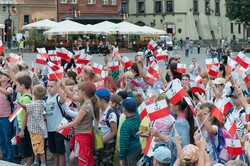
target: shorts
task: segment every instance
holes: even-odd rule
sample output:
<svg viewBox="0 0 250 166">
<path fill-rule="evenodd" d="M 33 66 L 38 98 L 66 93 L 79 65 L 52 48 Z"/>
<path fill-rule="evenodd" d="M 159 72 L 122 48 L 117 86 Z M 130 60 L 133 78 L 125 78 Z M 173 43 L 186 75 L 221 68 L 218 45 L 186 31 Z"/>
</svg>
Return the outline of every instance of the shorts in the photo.
<svg viewBox="0 0 250 166">
<path fill-rule="evenodd" d="M 61 133 L 55 132 L 48 132 L 48 139 L 49 149 L 51 153 L 60 154 L 64 154 L 65 152 L 64 138 L 65 137 L 60 134 Z"/>
<path fill-rule="evenodd" d="M 24 158 L 32 157 L 33 155 L 33 151 L 31 142 L 30 135 L 28 131 L 27 127 L 25 127 L 24 134 L 24 138 L 20 138 L 20 143 L 19 147 L 20 147 L 21 156 Z"/>
<path fill-rule="evenodd" d="M 33 151 L 35 155 L 42 154 L 44 154 L 45 153 L 44 148 L 44 135 L 42 134 L 38 134 L 30 132 L 30 136 L 32 145 Z"/>
</svg>

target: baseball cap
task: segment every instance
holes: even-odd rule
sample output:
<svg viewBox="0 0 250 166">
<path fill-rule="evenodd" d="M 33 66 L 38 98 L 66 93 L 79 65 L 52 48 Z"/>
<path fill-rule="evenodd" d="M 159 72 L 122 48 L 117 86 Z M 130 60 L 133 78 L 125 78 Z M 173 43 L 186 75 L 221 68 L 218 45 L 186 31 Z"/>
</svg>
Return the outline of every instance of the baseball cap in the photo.
<svg viewBox="0 0 250 166">
<path fill-rule="evenodd" d="M 199 159 L 199 148 L 197 146 L 190 144 L 188 145 L 186 145 L 182 150 L 182 158 L 183 160 L 187 160 L 192 163 L 193 163 Z"/>
<path fill-rule="evenodd" d="M 170 150 L 166 147 L 162 146 L 160 146 L 154 150 L 154 158 L 159 162 L 165 164 L 170 163 L 171 158 L 171 154 Z"/>
<path fill-rule="evenodd" d="M 0 74 L 3 74 L 9 77 L 10 77 L 9 71 L 6 69 L 2 69 L 1 71 L 0 69 Z"/>
<path fill-rule="evenodd" d="M 110 93 L 108 89 L 100 89 L 96 91 L 96 96 L 99 97 L 99 98 L 104 100 L 108 102 L 110 101 Z"/>
<path fill-rule="evenodd" d="M 127 110 L 130 112 L 135 112 L 137 108 L 137 104 L 135 100 L 136 99 L 126 99 L 122 102 L 122 106 Z"/>
<path fill-rule="evenodd" d="M 218 85 L 221 84 L 226 84 L 226 80 L 222 78 L 216 78 L 213 82 L 213 83 Z"/>
<path fill-rule="evenodd" d="M 128 96 L 127 92 L 125 91 L 120 91 L 117 93 L 120 97 L 121 95 L 121 97 L 123 100 L 127 98 Z"/>
</svg>

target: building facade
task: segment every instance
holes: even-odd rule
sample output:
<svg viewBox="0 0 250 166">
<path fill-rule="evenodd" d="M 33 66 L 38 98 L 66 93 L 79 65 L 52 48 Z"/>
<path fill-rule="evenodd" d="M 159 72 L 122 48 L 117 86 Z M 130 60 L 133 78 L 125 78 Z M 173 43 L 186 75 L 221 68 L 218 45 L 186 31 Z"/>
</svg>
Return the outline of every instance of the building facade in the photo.
<svg viewBox="0 0 250 166">
<path fill-rule="evenodd" d="M 247 36 L 246 31 L 242 24 L 236 24 L 232 22 L 225 16 L 227 11 L 225 4 L 225 0 L 122 0 L 122 10 L 129 13 L 129 22 L 135 23 L 139 25 L 147 25 L 155 28 L 162 29 L 166 30 L 170 35 L 172 35 L 178 39 L 182 38 L 183 39 L 189 38 L 190 39 L 196 40 L 200 39 L 205 40 L 215 40 L 219 38 L 224 38 L 231 39 L 234 34 L 236 38 L 242 39 Z"/>
<path fill-rule="evenodd" d="M 109 21 L 117 23 L 122 21 L 121 4 L 121 0 L 57 0 L 58 2 L 57 6 L 58 8 L 58 21 L 59 21 L 67 19 L 73 20 L 80 23 L 85 24 L 93 24 L 98 23 L 104 21 Z"/>
<path fill-rule="evenodd" d="M 7 43 L 5 42 L 11 41 L 12 34 L 16 33 L 18 30 L 18 18 L 17 14 L 18 8 L 19 7 L 17 1 L 18 0 L 1 0 L 0 3 L 0 24 L 4 24 L 5 26 L 5 27 L 1 32 L 0 30 L 0 35 L 4 42 Z"/>
<path fill-rule="evenodd" d="M 18 18 L 19 22 L 18 25 L 18 29 L 21 30 L 23 25 L 25 25 L 39 20 L 48 19 L 52 20 L 57 21 L 57 10 L 56 1 L 58 0 L 17 0 L 19 5 L 18 14 Z"/>
</svg>

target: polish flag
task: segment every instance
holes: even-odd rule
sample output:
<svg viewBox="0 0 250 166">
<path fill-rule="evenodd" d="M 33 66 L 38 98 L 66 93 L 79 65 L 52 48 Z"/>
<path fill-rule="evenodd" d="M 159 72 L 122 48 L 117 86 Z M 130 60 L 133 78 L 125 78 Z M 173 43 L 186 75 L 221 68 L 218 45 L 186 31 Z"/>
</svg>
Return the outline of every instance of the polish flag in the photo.
<svg viewBox="0 0 250 166">
<path fill-rule="evenodd" d="M 120 54 L 119 49 L 118 47 L 114 47 L 113 50 L 113 57 L 119 55 Z"/>
<path fill-rule="evenodd" d="M 0 56 L 4 51 L 4 46 L 2 40 L 0 40 Z"/>
<path fill-rule="evenodd" d="M 138 112 L 141 120 L 143 120 L 145 116 L 146 117 L 148 115 L 145 102 L 144 100 L 138 108 Z"/>
<path fill-rule="evenodd" d="M 38 53 L 43 57 L 46 58 L 48 58 L 48 56 L 47 52 L 45 48 L 37 48 Z"/>
<path fill-rule="evenodd" d="M 154 141 L 155 137 L 149 136 L 147 140 L 147 143 L 144 149 L 144 155 L 150 157 L 152 157 L 154 154 L 154 150 L 156 142 Z"/>
<path fill-rule="evenodd" d="M 209 71 L 211 69 L 213 65 L 218 66 L 219 66 L 219 62 L 217 58 L 211 58 L 213 59 L 208 59 L 204 60 L 206 61 L 206 66 Z"/>
<path fill-rule="evenodd" d="M 156 81 L 153 75 L 151 75 L 148 71 L 144 80 L 145 82 L 152 86 L 156 83 Z"/>
<path fill-rule="evenodd" d="M 133 79 L 131 79 L 130 82 L 132 85 L 133 86 L 137 88 L 141 86 L 139 83 L 136 83 L 138 82 Z"/>
<path fill-rule="evenodd" d="M 172 81 L 165 90 L 165 92 L 167 96 L 167 97 L 173 105 L 177 104 L 179 101 L 187 95 L 187 93 L 182 86 L 180 80 L 178 79 L 176 79 Z"/>
<path fill-rule="evenodd" d="M 243 154 L 243 150 L 242 149 L 240 140 L 238 138 L 237 140 L 225 138 L 226 145 L 228 154 L 235 155 L 241 155 Z"/>
<path fill-rule="evenodd" d="M 245 74 L 244 72 L 242 75 L 241 75 L 246 85 L 247 84 L 250 82 L 250 76 Z"/>
<path fill-rule="evenodd" d="M 106 81 L 107 81 L 108 77 L 108 71 L 104 71 L 104 69 L 101 74 L 103 80 Z"/>
<path fill-rule="evenodd" d="M 226 115 L 227 115 L 229 110 L 232 108 L 233 108 L 233 106 L 229 99 L 225 97 L 222 99 L 224 105 L 223 108 L 223 114 Z"/>
<path fill-rule="evenodd" d="M 190 82 L 191 89 L 192 93 L 196 93 L 197 92 L 201 93 L 206 94 L 205 88 L 203 84 L 199 84 L 196 82 Z"/>
<path fill-rule="evenodd" d="M 149 59 L 149 64 L 150 66 L 153 62 L 157 62 L 156 58 L 154 56 L 150 56 Z"/>
<path fill-rule="evenodd" d="M 245 68 L 239 65 L 238 65 L 234 71 L 235 72 L 241 75 L 241 74 L 245 73 L 248 69 L 249 71 L 249 68 L 245 69 Z"/>
<path fill-rule="evenodd" d="M 147 48 L 149 50 L 153 50 L 157 45 L 157 43 L 153 40 L 152 40 L 148 43 Z"/>
<path fill-rule="evenodd" d="M 94 62 L 92 66 L 93 71 L 97 74 L 101 74 L 102 72 L 103 65 L 98 64 Z"/>
<path fill-rule="evenodd" d="M 159 55 L 156 56 L 156 58 L 158 61 L 162 60 L 166 60 L 167 56 L 168 56 L 166 51 L 164 50 L 165 51 L 162 50 Z"/>
<path fill-rule="evenodd" d="M 62 65 L 59 70 L 55 71 L 53 71 L 50 67 L 49 70 L 49 77 L 48 75 L 49 79 L 50 80 L 61 80 L 63 76 L 64 71 Z"/>
<path fill-rule="evenodd" d="M 149 73 L 153 76 L 155 77 L 153 78 L 159 78 L 158 74 L 159 66 L 157 63 L 153 62 L 148 68 L 148 73 Z"/>
<path fill-rule="evenodd" d="M 60 67 L 55 64 L 54 63 L 49 61 L 48 63 L 47 63 L 50 68 L 54 71 L 56 71 L 60 69 Z"/>
<path fill-rule="evenodd" d="M 227 119 L 227 120 L 224 126 L 225 127 L 228 132 L 229 130 L 229 134 L 233 137 L 235 134 L 237 130 L 237 127 L 234 121 L 232 116 L 229 116 Z"/>
<path fill-rule="evenodd" d="M 125 68 L 129 68 L 133 65 L 132 61 L 127 58 L 129 57 L 123 56 L 122 59 L 123 64 Z"/>
<path fill-rule="evenodd" d="M 169 115 L 170 113 L 169 108 L 168 110 L 168 106 L 165 99 L 162 100 L 157 102 L 156 102 L 152 104 L 146 106 L 147 113 L 150 120 L 151 121 L 157 120 L 157 119 L 165 117 Z"/>
<path fill-rule="evenodd" d="M 48 57 L 50 58 L 52 56 L 57 56 L 56 50 L 48 50 Z"/>
<path fill-rule="evenodd" d="M 177 71 L 178 73 L 182 73 L 185 74 L 186 72 L 186 64 L 182 64 L 178 63 L 177 66 Z"/>
<path fill-rule="evenodd" d="M 195 78 L 195 82 L 199 83 L 197 84 L 202 84 L 202 79 L 200 75 L 199 75 Z"/>
<path fill-rule="evenodd" d="M 50 58 L 49 58 L 51 62 L 58 66 L 61 66 L 61 57 L 55 56 L 50 56 Z"/>
<path fill-rule="evenodd" d="M 250 59 L 245 55 L 241 52 L 239 52 L 239 53 L 235 59 L 235 61 L 239 63 L 240 65 L 246 69 L 248 68 L 250 61 Z"/>
<path fill-rule="evenodd" d="M 185 100 L 189 106 L 194 116 L 196 116 L 196 112 L 194 108 L 195 108 L 195 105 L 192 100 L 189 96 L 183 98 L 185 99 Z"/>
<path fill-rule="evenodd" d="M 56 52 L 58 57 L 60 57 L 69 63 L 70 63 L 72 56 L 73 58 L 73 53 L 72 53 L 66 49 L 64 48 L 56 48 Z"/>
<path fill-rule="evenodd" d="M 80 64 L 76 64 L 76 71 L 78 75 L 82 73 L 82 65 Z"/>
<path fill-rule="evenodd" d="M 67 128 L 60 130 L 59 133 L 65 137 L 70 133 L 71 128 Z M 68 122 L 69 121 L 65 118 L 63 118 L 58 126 L 62 126 L 67 124 Z"/>
<path fill-rule="evenodd" d="M 85 54 L 81 54 L 79 58 L 76 63 L 86 65 L 89 63 L 93 56 Z"/>
<path fill-rule="evenodd" d="M 237 62 L 235 61 L 229 57 L 228 57 L 226 69 L 227 69 L 227 72 L 231 72 L 234 68 L 235 70 L 235 68 L 237 64 Z"/>
<path fill-rule="evenodd" d="M 105 80 L 100 80 L 102 81 L 99 81 L 93 84 L 96 86 L 96 90 L 105 88 L 104 81 Z"/>
<path fill-rule="evenodd" d="M 211 114 L 215 116 L 218 120 L 218 121 L 222 122 L 223 116 L 224 104 L 222 99 L 218 100 L 220 101 L 217 101 L 211 111 Z"/>
<path fill-rule="evenodd" d="M 15 63 L 19 63 L 23 60 L 22 59 L 19 55 L 11 53 L 10 54 L 7 58 L 8 61 L 11 62 Z"/>
<path fill-rule="evenodd" d="M 219 72 L 219 66 L 213 65 L 209 71 L 208 74 L 211 76 L 216 78 L 218 76 Z"/>
<path fill-rule="evenodd" d="M 19 107 L 18 108 L 17 107 L 13 113 L 12 113 L 8 119 L 11 123 L 15 118 L 16 116 L 17 118 L 17 115 L 21 113 L 22 109 L 23 108 Z"/>
<path fill-rule="evenodd" d="M 108 67 L 109 66 L 111 70 L 119 70 L 119 65 L 118 61 L 112 61 L 108 63 Z"/>
<path fill-rule="evenodd" d="M 160 48 L 158 49 L 157 50 L 153 52 L 153 55 L 156 57 L 162 54 L 160 53 L 163 51 L 162 48 Z"/>
<path fill-rule="evenodd" d="M 74 58 L 74 60 L 77 61 L 79 59 L 80 55 L 84 54 L 83 55 L 85 54 L 85 49 L 81 49 L 83 50 L 75 51 Z"/>
<path fill-rule="evenodd" d="M 48 58 L 43 57 L 39 54 L 37 54 L 36 62 L 37 64 L 46 65 L 47 61 L 46 63 L 47 59 Z"/>
</svg>

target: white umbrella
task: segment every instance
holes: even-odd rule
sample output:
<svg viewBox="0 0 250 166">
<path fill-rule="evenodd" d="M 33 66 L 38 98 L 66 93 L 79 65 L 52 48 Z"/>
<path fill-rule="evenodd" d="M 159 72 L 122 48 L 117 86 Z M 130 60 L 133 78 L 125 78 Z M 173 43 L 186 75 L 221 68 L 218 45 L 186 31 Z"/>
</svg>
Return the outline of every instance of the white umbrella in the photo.
<svg viewBox="0 0 250 166">
<path fill-rule="evenodd" d="M 144 29 L 146 33 L 147 31 L 147 34 L 167 34 L 166 31 L 162 30 L 160 30 L 147 26 L 143 26 L 142 29 L 143 27 L 143 31 Z"/>
<path fill-rule="evenodd" d="M 93 25 L 94 28 L 104 28 L 105 29 L 117 27 L 115 26 L 118 25 L 112 22 L 106 21 L 102 21 L 104 22 L 98 23 Z"/>
<path fill-rule="evenodd" d="M 148 33 L 144 31 L 146 30 L 141 29 L 143 28 L 134 24 L 130 23 L 129 23 L 125 21 L 117 24 L 116 25 L 116 26 L 112 28 L 110 28 L 110 32 L 114 34 L 118 33 L 121 34 L 134 34 L 141 35 L 139 34 L 144 34 Z"/>
<path fill-rule="evenodd" d="M 5 25 L 4 24 L 0 24 L 0 29 L 4 29 L 5 27 Z"/>
<path fill-rule="evenodd" d="M 25 29 L 35 29 L 33 28 L 40 29 L 50 29 L 56 27 L 57 27 L 58 23 L 47 19 L 46 19 L 39 21 L 29 24 L 23 26 L 22 28 Z"/>
</svg>

